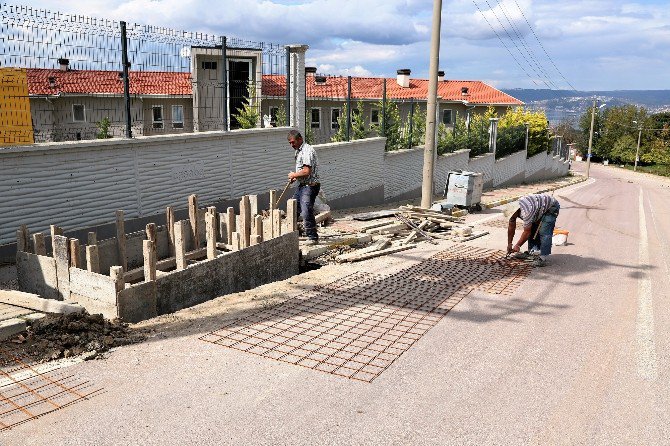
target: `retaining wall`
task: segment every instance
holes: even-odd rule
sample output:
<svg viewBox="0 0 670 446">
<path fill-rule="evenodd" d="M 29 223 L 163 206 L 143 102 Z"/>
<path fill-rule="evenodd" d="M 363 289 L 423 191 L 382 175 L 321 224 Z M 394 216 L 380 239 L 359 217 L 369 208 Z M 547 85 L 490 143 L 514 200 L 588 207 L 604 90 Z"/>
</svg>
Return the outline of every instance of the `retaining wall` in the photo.
<svg viewBox="0 0 670 446">
<path fill-rule="evenodd" d="M 520 151 L 495 161 L 495 164 L 493 168 L 493 187 L 496 187 L 509 184 L 518 184 L 525 180 L 526 150 Z"/>
</svg>

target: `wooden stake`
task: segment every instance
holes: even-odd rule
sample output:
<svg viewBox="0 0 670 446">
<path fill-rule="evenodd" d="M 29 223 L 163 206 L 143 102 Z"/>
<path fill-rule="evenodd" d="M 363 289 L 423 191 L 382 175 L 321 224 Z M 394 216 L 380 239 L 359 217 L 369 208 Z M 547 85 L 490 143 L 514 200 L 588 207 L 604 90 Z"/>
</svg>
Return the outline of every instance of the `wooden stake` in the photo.
<svg viewBox="0 0 670 446">
<path fill-rule="evenodd" d="M 219 234 L 218 241 L 225 243 L 227 242 L 227 238 L 226 219 L 227 214 L 225 213 L 219 213 L 218 216 Z"/>
<path fill-rule="evenodd" d="M 174 211 L 173 207 L 166 207 L 166 224 L 168 236 L 168 249 L 170 257 L 174 256 L 175 252 L 174 239 L 174 228 L 175 220 Z"/>
<path fill-rule="evenodd" d="M 38 233 L 33 234 L 32 239 L 33 237 L 33 244 L 35 252 L 35 254 L 45 256 L 47 255 L 46 252 L 45 238 L 43 234 L 38 232 Z"/>
<path fill-rule="evenodd" d="M 119 262 L 121 267 L 125 270 L 127 270 L 126 240 L 125 230 L 124 215 L 124 210 L 116 210 L 116 229 L 117 251 Z"/>
<path fill-rule="evenodd" d="M 259 214 L 258 203 L 258 195 L 249 195 L 248 198 L 249 198 L 250 210 L 252 221 L 255 216 Z"/>
<path fill-rule="evenodd" d="M 198 218 L 198 208 L 197 195 L 193 194 L 188 197 L 188 201 L 189 219 L 191 227 L 191 231 L 192 245 L 194 250 L 200 248 L 200 241 L 197 222 Z"/>
<path fill-rule="evenodd" d="M 17 247 L 17 252 L 27 252 L 28 250 L 27 244 L 25 239 L 24 236 L 25 235 L 22 229 L 17 229 L 16 233 Z"/>
<path fill-rule="evenodd" d="M 287 209 L 286 213 L 287 223 L 287 231 L 292 232 L 297 230 L 297 201 L 294 199 L 289 199 L 287 202 Z"/>
<path fill-rule="evenodd" d="M 143 240 L 144 273 L 144 280 L 148 282 L 149 281 L 156 281 L 156 251 L 155 242 L 151 240 Z"/>
<path fill-rule="evenodd" d="M 51 237 L 52 249 L 52 256 L 55 251 L 55 245 L 54 241 L 56 235 L 60 235 L 60 236 L 64 235 L 63 229 L 55 225 L 51 225 L 50 228 Z"/>
<path fill-rule="evenodd" d="M 185 236 L 186 230 L 184 221 L 177 221 L 174 226 L 175 244 L 175 252 L 176 266 L 177 270 L 184 270 L 187 266 L 185 242 Z"/>
<path fill-rule="evenodd" d="M 235 222 L 235 213 L 233 207 L 227 207 L 226 224 L 226 228 L 227 234 L 226 243 L 230 245 L 232 244 L 232 233 L 236 231 Z"/>
<path fill-rule="evenodd" d="M 276 190 L 270 190 L 269 193 L 269 197 L 270 201 L 269 206 L 270 214 L 272 214 L 272 211 L 276 208 L 277 192 Z"/>
<path fill-rule="evenodd" d="M 238 230 L 241 234 L 243 247 L 248 247 L 250 243 L 251 227 L 251 217 L 249 197 L 247 196 L 243 196 L 240 202 L 240 222 L 241 224 Z"/>
<path fill-rule="evenodd" d="M 262 243 L 262 237 L 258 235 L 251 235 L 250 240 L 250 246 L 256 245 Z"/>
<path fill-rule="evenodd" d="M 255 223 L 254 224 L 254 230 L 252 235 L 252 239 L 254 237 L 258 237 L 259 239 L 258 243 L 261 243 L 263 240 L 263 217 L 260 215 L 256 215 L 254 218 Z"/>
<path fill-rule="evenodd" d="M 86 246 L 86 251 L 87 271 L 95 273 L 100 273 L 99 253 L 98 246 L 94 244 Z"/>
<path fill-rule="evenodd" d="M 97 245 L 97 233 L 93 232 L 89 232 L 87 236 L 87 245 Z"/>
<path fill-rule="evenodd" d="M 156 244 L 157 230 L 157 228 L 155 223 L 150 223 L 146 225 L 146 230 L 147 240 L 148 240 L 154 243 L 154 245 Z"/>
<path fill-rule="evenodd" d="M 70 267 L 81 268 L 80 248 L 80 244 L 78 239 L 69 239 L 70 262 Z"/>
<path fill-rule="evenodd" d="M 232 251 L 238 251 L 242 249 L 241 242 L 241 234 L 237 232 L 233 232 L 232 235 Z"/>
<path fill-rule="evenodd" d="M 278 209 L 274 209 L 272 212 L 272 230 L 273 234 L 272 237 L 274 238 L 280 236 L 282 231 L 281 230 L 281 211 Z"/>
<path fill-rule="evenodd" d="M 25 247 L 25 251 L 28 252 L 32 252 L 31 245 L 31 239 L 30 232 L 26 224 L 20 226 L 20 230 L 22 231 L 22 236 L 24 241 Z"/>
<path fill-rule="evenodd" d="M 215 259 L 217 255 L 217 251 L 216 240 L 217 242 L 216 207 L 209 207 L 205 216 L 206 230 L 207 258 L 209 260 Z"/>
<path fill-rule="evenodd" d="M 53 244 L 54 248 L 53 255 L 56 264 L 57 284 L 60 299 L 70 299 L 70 284 L 69 267 L 70 263 L 69 258 L 68 238 L 60 235 L 55 235 Z"/>
<path fill-rule="evenodd" d="M 117 293 L 123 290 L 125 287 L 124 269 L 120 266 L 111 266 L 110 269 L 110 277 L 115 283 L 115 289 Z"/>
</svg>

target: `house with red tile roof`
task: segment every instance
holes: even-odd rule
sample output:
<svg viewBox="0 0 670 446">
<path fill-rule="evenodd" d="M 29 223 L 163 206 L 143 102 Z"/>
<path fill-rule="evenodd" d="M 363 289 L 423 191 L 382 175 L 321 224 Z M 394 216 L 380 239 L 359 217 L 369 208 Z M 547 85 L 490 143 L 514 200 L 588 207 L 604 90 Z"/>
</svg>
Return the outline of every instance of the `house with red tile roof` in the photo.
<svg viewBox="0 0 670 446">
<path fill-rule="evenodd" d="M 362 113 L 367 126 L 378 124 L 380 115 L 379 104 L 384 96 L 384 89 L 387 100 L 397 102 L 401 117 L 404 122 L 412 110 L 426 110 L 429 80 L 410 78 L 411 70 L 402 68 L 395 79 L 351 77 L 351 97 L 352 109 Z M 494 107 L 499 115 L 503 114 L 511 107 L 523 106 L 523 102 L 481 81 L 463 80 L 445 80 L 443 71 L 438 74 L 439 120 L 448 127 L 453 127 L 456 118 L 465 119 L 472 113 L 484 113 L 488 107 Z M 316 143 L 328 142 L 338 128 L 338 119 L 343 112 L 348 96 L 348 77 L 320 76 L 315 74 L 316 69 L 307 67 L 306 72 L 306 106 L 307 120 Z M 263 113 L 274 117 L 285 96 L 286 80 L 285 76 L 264 75 L 262 88 L 263 98 Z M 363 104 L 363 110 L 355 110 L 359 101 Z"/>
<path fill-rule="evenodd" d="M 125 132 L 125 108 L 122 73 L 115 71 L 68 69 L 67 60 L 62 60 L 60 69 L 26 69 L 33 128 L 36 142 L 87 139 L 95 139 L 102 121 L 109 120 L 108 133 L 113 136 L 123 136 Z M 222 129 L 222 96 L 217 74 L 216 59 L 205 50 L 191 49 L 194 53 L 193 74 L 186 72 L 130 71 L 129 76 L 132 130 L 133 135 L 147 135 Z M 363 104 L 362 114 L 367 126 L 371 128 L 379 123 L 380 113 L 379 104 L 385 92 L 387 100 L 398 103 L 401 119 L 405 120 L 413 108 L 425 110 L 428 87 L 428 79 L 410 79 L 410 70 L 398 70 L 398 77 L 389 79 L 352 77 L 351 90 L 352 109 L 356 108 L 359 102 Z M 442 74 L 438 82 L 439 120 L 447 126 L 452 126 L 457 117 L 464 118 L 471 113 L 482 113 L 490 106 L 494 106 L 500 115 L 510 107 L 521 106 L 522 102 L 480 81 L 445 80 Z M 306 68 L 306 105 L 307 121 L 316 143 L 328 142 L 338 128 L 338 118 L 343 112 L 348 93 L 348 78 L 317 76 L 314 69 Z M 261 114 L 275 119 L 279 108 L 286 102 L 286 77 L 282 75 L 262 75 L 259 70 L 260 64 L 253 62 L 260 55 L 249 53 L 246 60 L 237 58 L 243 72 L 238 83 L 243 86 L 246 94 L 246 82 L 261 78 L 261 85 L 253 90 L 261 99 L 252 98 L 252 103 L 258 105 Z M 235 129 L 234 104 L 241 104 L 242 97 L 229 98 L 229 121 Z"/>
</svg>

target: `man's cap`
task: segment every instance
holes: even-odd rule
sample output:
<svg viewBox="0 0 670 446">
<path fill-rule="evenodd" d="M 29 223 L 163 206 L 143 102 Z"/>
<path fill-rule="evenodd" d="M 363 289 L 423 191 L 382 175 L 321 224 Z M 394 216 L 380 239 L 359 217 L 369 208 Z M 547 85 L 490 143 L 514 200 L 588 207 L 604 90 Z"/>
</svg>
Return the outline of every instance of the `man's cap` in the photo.
<svg viewBox="0 0 670 446">
<path fill-rule="evenodd" d="M 506 219 L 510 219 L 511 217 L 520 207 L 518 202 L 514 202 L 509 204 L 504 208 L 503 213 Z"/>
</svg>

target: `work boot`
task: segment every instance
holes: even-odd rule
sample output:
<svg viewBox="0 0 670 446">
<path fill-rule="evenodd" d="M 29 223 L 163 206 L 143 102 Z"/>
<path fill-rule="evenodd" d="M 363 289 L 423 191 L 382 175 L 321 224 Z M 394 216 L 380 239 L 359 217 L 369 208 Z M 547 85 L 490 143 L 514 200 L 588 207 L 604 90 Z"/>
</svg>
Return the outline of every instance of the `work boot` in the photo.
<svg viewBox="0 0 670 446">
<path fill-rule="evenodd" d="M 538 256 L 533 260 L 532 265 L 534 267 L 543 267 L 547 265 L 546 260 L 543 259 Z"/>
</svg>

